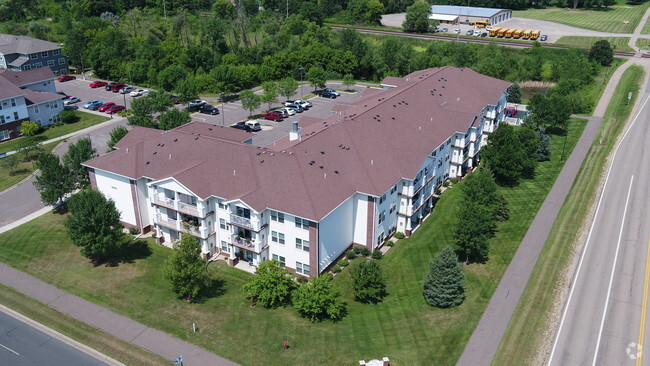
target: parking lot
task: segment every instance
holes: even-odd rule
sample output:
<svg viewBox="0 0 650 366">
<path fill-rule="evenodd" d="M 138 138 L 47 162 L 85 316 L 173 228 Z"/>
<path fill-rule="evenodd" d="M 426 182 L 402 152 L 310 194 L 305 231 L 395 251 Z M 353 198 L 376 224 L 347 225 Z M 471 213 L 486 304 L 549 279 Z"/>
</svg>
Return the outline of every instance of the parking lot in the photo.
<svg viewBox="0 0 650 366">
<path fill-rule="evenodd" d="M 325 118 L 332 114 L 332 107 L 339 102 L 350 102 L 360 96 L 365 87 L 353 87 L 356 93 L 341 92 L 340 96 L 335 99 L 324 98 L 318 96 L 308 99 L 313 105 L 309 110 L 295 115 L 278 122 L 262 119 L 258 120 L 264 129 L 256 134 L 252 140 L 254 145 L 265 146 L 287 135 L 291 127 L 293 121 L 298 121 L 305 116 L 316 118 Z M 78 79 L 65 82 L 56 82 L 56 89 L 69 95 L 79 97 L 82 101 L 76 104 L 80 109 L 89 100 L 100 100 L 104 102 L 113 102 L 119 105 L 124 105 L 129 108 L 133 99 L 143 97 L 132 97 L 127 94 L 114 93 L 106 90 L 102 87 L 98 88 L 90 88 L 89 85 L 94 79 L 83 80 L 79 78 Z M 243 109 L 241 102 L 237 100 L 228 102 L 222 105 L 216 97 L 200 98 L 217 107 L 221 113 L 216 115 L 198 113 L 191 113 L 192 120 L 226 126 L 248 119 L 249 111 Z M 301 96 L 306 96 L 313 92 L 313 87 L 304 84 L 291 99 L 301 98 Z M 252 113 L 257 114 L 265 112 L 268 107 L 266 103 Z M 280 102 L 272 104 L 273 108 L 280 107 L 284 101 L 284 97 L 279 97 Z M 341 90 L 341 86 L 337 84 L 327 86 Z M 183 103 L 175 106 L 180 109 L 185 108 Z"/>
</svg>

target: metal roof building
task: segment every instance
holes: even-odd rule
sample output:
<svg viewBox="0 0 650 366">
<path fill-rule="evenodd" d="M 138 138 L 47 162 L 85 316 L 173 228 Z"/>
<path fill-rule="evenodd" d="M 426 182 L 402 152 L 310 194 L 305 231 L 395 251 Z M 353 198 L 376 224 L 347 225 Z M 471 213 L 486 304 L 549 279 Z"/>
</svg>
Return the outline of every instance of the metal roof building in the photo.
<svg viewBox="0 0 650 366">
<path fill-rule="evenodd" d="M 487 8 L 475 7 L 454 6 L 450 5 L 433 5 L 431 8 L 431 14 L 428 18 L 432 19 L 441 20 L 441 22 L 450 22 L 446 18 L 453 17 L 457 17 L 457 20 L 450 21 L 455 24 L 458 20 L 460 23 L 472 24 L 476 21 L 488 21 L 492 25 L 493 25 L 511 18 L 512 16 L 512 10 L 506 9 Z"/>
</svg>

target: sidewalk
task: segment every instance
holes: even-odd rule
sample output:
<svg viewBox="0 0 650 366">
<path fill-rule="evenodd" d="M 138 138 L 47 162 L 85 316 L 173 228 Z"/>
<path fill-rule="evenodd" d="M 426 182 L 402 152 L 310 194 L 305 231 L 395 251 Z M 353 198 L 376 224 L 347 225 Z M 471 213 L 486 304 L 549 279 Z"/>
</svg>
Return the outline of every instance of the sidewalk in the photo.
<svg viewBox="0 0 650 366">
<path fill-rule="evenodd" d="M 0 283 L 12 288 L 80 321 L 102 330 L 122 340 L 154 353 L 172 361 L 182 354 L 185 365 L 203 365 L 228 366 L 237 364 L 216 355 L 196 346 L 144 325 L 75 296 L 62 291 L 46 283 L 27 274 L 0 263 Z"/>
</svg>

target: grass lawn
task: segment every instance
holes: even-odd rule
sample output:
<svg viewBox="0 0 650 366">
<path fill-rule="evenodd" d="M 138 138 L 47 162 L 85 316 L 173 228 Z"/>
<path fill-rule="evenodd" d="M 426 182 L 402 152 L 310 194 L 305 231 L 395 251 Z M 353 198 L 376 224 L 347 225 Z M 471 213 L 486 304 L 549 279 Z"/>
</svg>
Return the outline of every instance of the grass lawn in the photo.
<svg viewBox="0 0 650 366">
<path fill-rule="evenodd" d="M 0 284 L 0 303 L 9 308 L 43 325 L 96 350 L 114 359 L 127 365 L 160 365 L 171 362 L 158 356 L 145 351 L 138 347 L 122 341 L 109 334 L 78 321 L 8 287 Z"/>
<path fill-rule="evenodd" d="M 341 289 L 348 304 L 349 315 L 338 323 L 325 322 L 313 324 L 297 316 L 293 308 L 270 310 L 251 306 L 240 289 L 251 275 L 220 263 L 211 264 L 209 268 L 217 282 L 211 291 L 212 295 L 202 303 L 192 304 L 176 299 L 161 276 L 162 263 L 170 254 L 170 249 L 150 243 L 151 255 L 112 267 L 105 266 L 93 267 L 70 242 L 63 227 L 64 216 L 51 213 L 0 235 L 0 261 L 38 277 L 60 288 L 146 324 L 196 344 L 242 364 L 350 364 L 360 360 L 388 356 L 397 365 L 452 365 L 457 361 L 499 281 L 562 166 L 559 159 L 564 139 L 556 136 L 553 140 L 553 160 L 539 164 L 537 177 L 533 180 L 525 180 L 517 187 L 500 189 L 510 203 L 511 221 L 499 224 L 497 236 L 493 239 L 489 262 L 484 265 L 474 264 L 467 267 L 467 299 L 460 307 L 444 310 L 428 307 L 421 294 L 421 283 L 429 259 L 443 247 L 452 243 L 452 229 L 460 190 L 452 188 L 443 194 L 432 214 L 410 239 L 401 240 L 380 262 L 388 277 L 388 296 L 382 304 L 366 305 L 354 302 L 348 267 L 334 280 Z M 573 119 L 567 142 L 567 151 L 571 150 L 585 126 L 585 120 Z M 289 352 L 283 351 L 281 345 L 287 339 L 292 347 Z M 191 333 L 191 323 L 197 323 L 200 332 Z M 350 266 L 358 265 L 359 260 L 354 260 Z"/>
<path fill-rule="evenodd" d="M 77 122 L 57 127 L 49 128 L 37 136 L 43 141 L 44 141 L 59 137 L 101 123 L 110 119 L 106 117 L 81 111 L 76 111 L 81 119 Z M 8 141 L 0 144 L 0 153 L 13 151 L 20 147 L 20 139 Z"/>
<path fill-rule="evenodd" d="M 623 75 L 617 87 L 611 103 L 608 107 L 598 135 L 593 143 L 553 226 L 552 230 L 521 299 L 510 322 L 506 333 L 492 363 L 494 365 L 525 365 L 534 363 L 538 348 L 549 330 L 548 325 L 550 313 L 558 301 L 556 297 L 560 281 L 564 276 L 569 256 L 574 249 L 573 243 L 576 239 L 585 215 L 596 196 L 595 189 L 599 182 L 606 158 L 612 149 L 618 136 L 623 130 L 634 103 L 627 104 L 627 94 L 634 91 L 634 99 L 638 95 L 639 85 L 643 77 L 643 70 L 637 66 L 631 66 Z M 598 143 L 602 137 L 603 144 Z"/>
<path fill-rule="evenodd" d="M 607 40 L 613 47 L 615 52 L 635 52 L 628 44 L 631 38 L 627 37 L 593 37 L 571 36 L 563 36 L 554 43 L 560 45 L 581 48 L 590 49 L 594 43 L 600 40 Z"/>
<path fill-rule="evenodd" d="M 14 171 L 14 175 L 10 175 L 8 170 L 4 169 L 0 169 L 0 192 L 20 182 L 32 173 L 35 169 L 31 162 L 25 162 L 21 161 Z M 51 152 L 60 142 L 51 142 L 51 143 L 43 145 L 44 152 Z"/>
<path fill-rule="evenodd" d="M 638 38 L 636 41 L 636 46 L 639 47 L 642 51 L 650 49 L 650 39 L 646 38 Z"/>
<path fill-rule="evenodd" d="M 513 11 L 513 17 L 529 18 L 555 22 L 575 27 L 611 33 L 633 33 L 633 32 L 650 4 L 647 2 L 640 5 L 629 5 L 624 1 L 618 0 L 617 4 L 608 8 L 598 9 L 575 9 L 577 10 L 562 8 L 532 9 L 520 11 Z M 625 24 L 626 20 L 629 24 Z"/>
</svg>

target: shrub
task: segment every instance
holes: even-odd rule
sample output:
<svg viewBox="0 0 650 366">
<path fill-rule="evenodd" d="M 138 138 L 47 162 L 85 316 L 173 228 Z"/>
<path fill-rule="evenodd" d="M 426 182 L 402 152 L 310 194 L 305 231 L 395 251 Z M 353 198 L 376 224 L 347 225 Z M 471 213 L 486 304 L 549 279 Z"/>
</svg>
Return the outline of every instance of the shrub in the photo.
<svg viewBox="0 0 650 366">
<path fill-rule="evenodd" d="M 389 240 L 390 241 L 388 241 L 384 244 L 389 247 L 393 247 L 395 243 L 394 242 Z"/>
<path fill-rule="evenodd" d="M 450 247 L 445 247 L 435 258 L 430 261 L 428 271 L 424 278 L 423 285 L 423 295 L 427 303 L 432 306 L 442 308 L 446 308 L 460 305 L 464 301 L 465 297 L 464 275 L 462 264 L 458 263 L 458 258 L 454 252 Z"/>
<path fill-rule="evenodd" d="M 307 277 L 299 276 L 296 279 L 296 280 L 299 284 L 303 284 L 308 282 L 309 281 Z"/>
<path fill-rule="evenodd" d="M 141 232 L 140 231 L 137 227 L 130 227 L 129 229 L 129 233 L 132 235 L 137 235 Z"/>
<path fill-rule="evenodd" d="M 66 124 L 67 124 L 76 122 L 80 120 L 80 118 L 75 110 L 64 110 L 59 113 L 60 121 Z"/>
<path fill-rule="evenodd" d="M 386 289 L 385 278 L 380 267 L 379 268 L 378 262 L 370 260 L 365 260 L 358 266 L 351 268 L 351 274 L 354 284 L 354 294 L 356 300 L 365 303 L 371 302 L 375 304 L 382 301 L 382 300 L 387 294 Z"/>
<path fill-rule="evenodd" d="M 364 247 L 364 248 L 361 249 L 361 255 L 365 256 L 363 257 L 368 257 L 371 253 L 369 249 Z"/>
<path fill-rule="evenodd" d="M 332 268 L 331 272 L 332 271 L 333 273 L 337 273 L 341 272 L 342 268 L 340 266 L 336 265 Z"/>
<path fill-rule="evenodd" d="M 341 267 L 346 267 L 349 263 L 349 261 L 345 259 L 343 259 L 339 261 L 338 264 Z"/>
<path fill-rule="evenodd" d="M 443 187 L 448 187 L 450 184 L 451 183 L 447 180 L 443 182 Z"/>
<path fill-rule="evenodd" d="M 353 249 L 354 253 L 358 255 L 361 254 L 362 250 L 362 248 L 360 247 L 354 247 Z"/>
<path fill-rule="evenodd" d="M 260 264 L 257 269 L 256 273 L 247 284 L 243 285 L 243 291 L 247 297 L 251 298 L 251 303 L 256 302 L 267 308 L 275 308 L 289 304 L 291 301 L 291 295 L 296 286 L 293 275 L 277 260 L 268 260 Z"/>
<path fill-rule="evenodd" d="M 379 250 L 374 250 L 372 253 L 372 258 L 378 260 L 383 258 L 383 253 Z"/>
<path fill-rule="evenodd" d="M 400 239 L 400 240 L 405 238 L 406 237 L 404 233 L 400 232 L 396 232 L 394 235 L 395 238 Z"/>
<path fill-rule="evenodd" d="M 64 122 L 60 121 L 55 123 L 51 126 L 54 127 L 60 127 L 65 125 Z"/>
<path fill-rule="evenodd" d="M 458 183 L 458 179 L 455 177 L 450 179 L 451 184 L 455 184 Z"/>
<path fill-rule="evenodd" d="M 326 274 L 314 278 L 310 281 L 301 285 L 293 294 L 293 303 L 294 307 L 302 317 L 308 318 L 311 322 L 316 322 L 326 318 L 336 322 L 342 319 L 347 314 L 347 307 L 341 296 L 340 290 L 331 284 L 332 276 L 328 274 Z"/>
<path fill-rule="evenodd" d="M 39 123 L 32 121 L 23 121 L 21 124 L 21 133 L 26 136 L 33 136 L 41 132 L 41 126 Z"/>
<path fill-rule="evenodd" d="M 436 195 L 440 195 L 442 192 L 440 188 L 435 188 L 434 192 Z"/>
<path fill-rule="evenodd" d="M 356 258 L 356 255 L 354 251 L 349 251 L 346 256 L 347 259 L 352 260 Z"/>
</svg>

